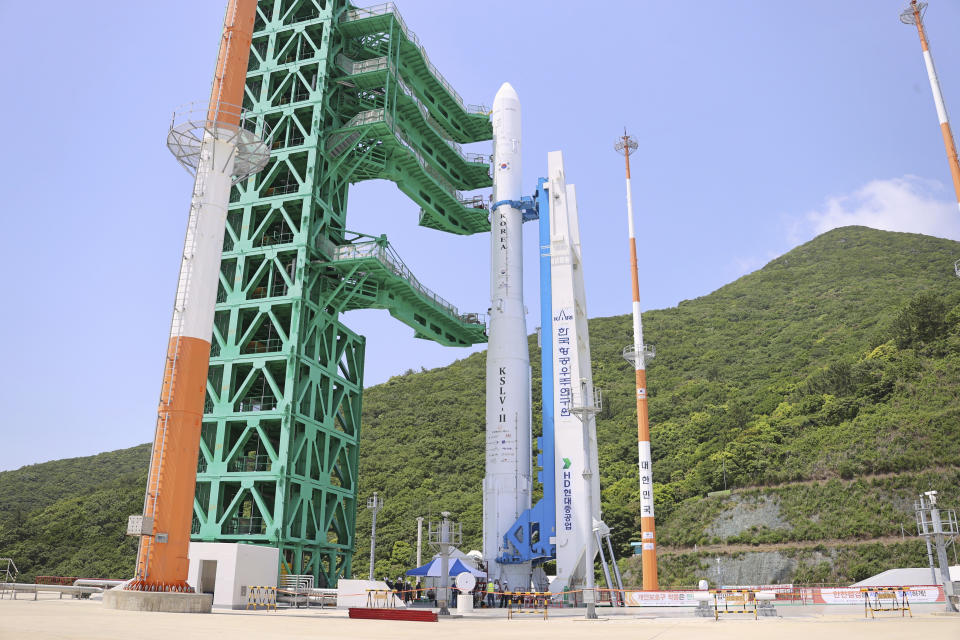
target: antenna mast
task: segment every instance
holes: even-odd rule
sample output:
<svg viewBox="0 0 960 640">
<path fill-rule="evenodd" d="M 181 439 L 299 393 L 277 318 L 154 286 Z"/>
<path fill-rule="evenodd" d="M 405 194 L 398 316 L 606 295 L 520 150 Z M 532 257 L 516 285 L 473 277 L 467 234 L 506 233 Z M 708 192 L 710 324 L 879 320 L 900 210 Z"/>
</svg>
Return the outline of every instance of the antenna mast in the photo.
<svg viewBox="0 0 960 640">
<path fill-rule="evenodd" d="M 935 103 L 941 130 L 943 137 L 958 203 L 960 207 L 960 163 L 958 163 L 958 154 L 949 121 L 938 78 L 928 43 L 923 22 L 923 17 L 928 3 L 911 0 L 909 4 L 900 15 L 900 21 L 905 24 L 916 25 L 921 43 L 923 55 Z"/>
<path fill-rule="evenodd" d="M 625 157 L 626 182 L 626 196 L 628 219 L 630 262 L 632 285 L 633 345 L 624 348 L 623 357 L 635 366 L 638 431 L 639 471 L 641 497 L 642 579 L 644 590 L 658 590 L 652 472 L 652 463 L 647 401 L 645 359 L 654 355 L 652 349 L 648 350 L 643 343 L 641 313 L 639 295 L 638 265 L 634 223 L 629 155 L 639 147 L 637 141 L 624 130 L 624 135 L 615 143 L 615 149 Z"/>
</svg>

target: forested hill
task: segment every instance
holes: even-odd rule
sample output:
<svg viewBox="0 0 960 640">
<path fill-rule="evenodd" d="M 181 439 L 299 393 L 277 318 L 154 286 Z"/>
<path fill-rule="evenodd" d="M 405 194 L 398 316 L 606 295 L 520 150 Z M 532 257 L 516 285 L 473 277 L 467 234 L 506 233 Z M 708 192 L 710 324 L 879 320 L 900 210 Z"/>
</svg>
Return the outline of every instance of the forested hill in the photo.
<svg viewBox="0 0 960 640">
<path fill-rule="evenodd" d="M 933 487 L 944 491 L 944 501 L 956 505 L 960 472 L 960 283 L 951 266 L 960 255 L 960 243 L 931 237 L 848 227 L 828 232 L 709 295 L 644 314 L 645 339 L 657 347 L 657 357 L 648 366 L 656 501 L 663 584 L 688 582 L 705 571 L 704 555 L 729 557 L 729 567 L 751 546 L 773 556 L 739 577 L 757 582 L 765 572 L 778 579 L 845 580 L 895 564 L 923 564 L 917 543 L 893 544 L 889 537 L 912 531 L 912 501 L 917 491 Z M 386 499 L 378 518 L 378 573 L 395 573 L 412 561 L 417 516 L 450 509 L 464 523 L 465 547 L 479 548 L 481 531 L 481 482 L 483 474 L 484 352 L 442 368 L 399 376 L 365 391 L 360 473 L 361 505 L 374 489 Z M 613 527 L 621 555 L 638 536 L 634 378 L 620 351 L 633 339 L 629 315 L 590 320 L 595 385 L 603 389 L 605 408 L 598 420 L 604 519 Z M 29 526 L 14 537 L 5 519 L 8 477 L 16 472 L 0 473 L 0 555 L 37 554 L 35 543 L 55 503 L 28 515 Z M 364 568 L 370 514 L 358 510 L 356 570 Z M 539 352 L 531 336 L 536 423 L 539 419 Z M 725 487 L 735 490 L 729 497 L 705 497 Z M 718 568 L 718 581 L 734 581 Z M 638 579 L 627 561 L 628 580 Z"/>
<path fill-rule="evenodd" d="M 37 575 L 83 576 L 122 578 L 131 576 L 136 552 L 136 539 L 125 536 L 127 515 L 141 512 L 151 445 L 144 444 L 136 447 L 85 457 L 59 460 L 26 466 L 16 470 L 0 472 L 0 557 L 11 557 L 22 573 L 20 581 L 30 581 Z"/>
<path fill-rule="evenodd" d="M 960 337 L 958 331 L 960 280 L 953 274 L 953 261 L 960 256 L 960 243 L 926 236 L 848 227 L 830 231 L 709 295 L 644 314 L 645 340 L 657 346 L 657 357 L 647 366 L 659 540 L 669 548 L 721 543 L 728 538 L 749 542 L 769 540 L 864 539 L 901 533 L 900 523 L 912 528 L 912 477 L 902 479 L 903 489 L 856 493 L 857 503 L 835 497 L 825 503 L 813 492 L 800 501 L 797 514 L 782 514 L 731 536 L 717 535 L 713 524 L 727 509 L 754 510 L 751 505 L 739 505 L 737 494 L 724 501 L 702 499 L 710 491 L 731 488 L 826 480 L 955 466 L 960 460 Z M 399 376 L 366 392 L 361 484 L 364 495 L 376 489 L 387 501 L 378 519 L 378 549 L 390 549 L 394 540 L 413 540 L 415 515 L 444 508 L 459 513 L 473 548 L 479 546 L 483 465 L 484 357 L 481 352 L 445 368 Z M 592 319 L 590 325 L 595 385 L 602 388 L 605 406 L 597 425 L 605 521 L 613 526 L 622 552 L 638 537 L 634 376 L 620 352 L 633 339 L 630 316 Z M 538 353 L 533 337 L 530 342 L 537 399 Z M 358 532 L 369 526 L 369 514 L 359 513 Z M 956 480 L 941 487 L 956 496 Z M 941 482 L 936 474 L 924 486 Z M 679 571 L 677 580 L 693 577 Z"/>
</svg>

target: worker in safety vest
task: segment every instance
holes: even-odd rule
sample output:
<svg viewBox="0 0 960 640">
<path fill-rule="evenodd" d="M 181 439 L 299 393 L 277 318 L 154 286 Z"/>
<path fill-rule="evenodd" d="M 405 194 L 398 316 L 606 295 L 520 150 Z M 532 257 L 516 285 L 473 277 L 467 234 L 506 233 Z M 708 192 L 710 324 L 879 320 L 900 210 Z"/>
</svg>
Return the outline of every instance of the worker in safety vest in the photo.
<svg viewBox="0 0 960 640">
<path fill-rule="evenodd" d="M 490 581 L 488 580 L 486 588 L 487 598 L 487 608 L 495 608 L 495 592 L 496 590 L 495 581 Z"/>
</svg>

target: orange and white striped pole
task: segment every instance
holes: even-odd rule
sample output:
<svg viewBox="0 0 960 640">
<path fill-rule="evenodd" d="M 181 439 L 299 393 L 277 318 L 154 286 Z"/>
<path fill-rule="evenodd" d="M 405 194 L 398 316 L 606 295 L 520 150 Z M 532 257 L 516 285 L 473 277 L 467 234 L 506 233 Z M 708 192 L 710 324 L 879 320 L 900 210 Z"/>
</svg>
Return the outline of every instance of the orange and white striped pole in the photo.
<svg viewBox="0 0 960 640">
<path fill-rule="evenodd" d="M 144 504 L 144 521 L 134 580 L 127 589 L 150 591 L 191 591 L 187 582 L 189 541 L 191 532 L 198 454 L 225 224 L 237 153 L 236 142 L 257 0 L 229 0 L 211 96 L 200 125 L 203 132 L 196 164 L 196 175 L 165 363 L 157 423 Z"/>
<path fill-rule="evenodd" d="M 625 156 L 626 184 L 626 196 L 628 219 L 630 261 L 632 285 L 633 347 L 625 349 L 625 355 L 635 366 L 638 438 L 642 546 L 641 550 L 642 578 L 643 590 L 658 590 L 658 585 L 651 453 L 645 363 L 645 346 L 643 342 L 641 310 L 640 306 L 638 266 L 632 198 L 631 178 L 629 156 L 638 146 L 637 141 L 625 132 L 614 147 Z"/>
<path fill-rule="evenodd" d="M 937 113 L 950 167 L 954 186 L 959 208 L 960 206 L 960 162 L 958 162 L 958 153 L 950 125 L 938 78 L 928 43 L 923 22 L 923 16 L 927 3 L 911 0 L 909 6 L 899 15 L 902 23 L 916 25 L 921 43 L 924 60 L 935 103 Z"/>
</svg>

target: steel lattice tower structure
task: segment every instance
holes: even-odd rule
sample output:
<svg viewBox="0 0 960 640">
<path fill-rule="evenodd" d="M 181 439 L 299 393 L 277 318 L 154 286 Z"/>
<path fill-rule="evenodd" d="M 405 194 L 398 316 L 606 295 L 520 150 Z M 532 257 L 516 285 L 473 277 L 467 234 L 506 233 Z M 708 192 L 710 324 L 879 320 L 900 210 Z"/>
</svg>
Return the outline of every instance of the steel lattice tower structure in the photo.
<svg viewBox="0 0 960 640">
<path fill-rule="evenodd" d="M 319 586 L 350 574 L 354 545 L 365 340 L 342 323 L 339 314 L 352 309 L 379 307 L 413 328 L 417 336 L 457 347 L 487 341 L 483 318 L 463 313 L 419 283 L 384 238 L 347 231 L 346 219 L 349 184 L 375 178 L 390 179 L 421 208 L 420 225 L 460 235 L 489 231 L 488 213 L 481 198 L 464 198 L 459 192 L 491 186 L 487 155 L 465 154 L 458 144 L 492 139 L 491 125 L 485 108 L 467 106 L 435 68 L 392 4 L 357 10 L 342 0 L 259 0 L 243 106 L 273 131 L 271 159 L 262 173 L 233 187 L 222 258 L 199 459 L 192 540 L 278 545 L 282 572 L 314 575 Z"/>
</svg>

